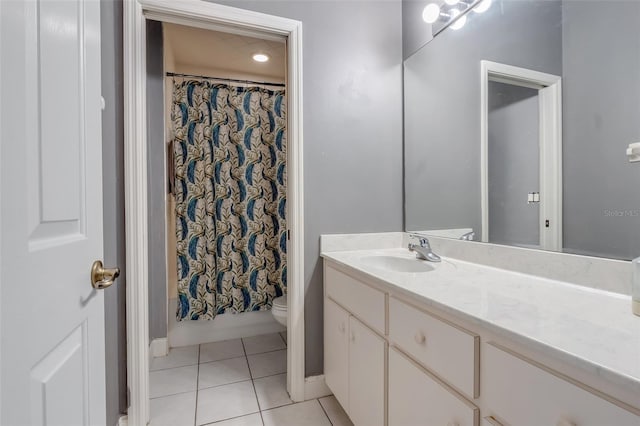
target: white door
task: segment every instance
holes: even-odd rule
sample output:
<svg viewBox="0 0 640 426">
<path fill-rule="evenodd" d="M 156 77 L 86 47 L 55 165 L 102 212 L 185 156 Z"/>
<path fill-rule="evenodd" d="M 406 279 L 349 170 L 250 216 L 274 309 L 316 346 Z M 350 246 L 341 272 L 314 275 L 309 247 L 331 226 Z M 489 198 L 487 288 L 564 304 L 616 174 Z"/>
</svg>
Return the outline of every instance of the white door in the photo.
<svg viewBox="0 0 640 426">
<path fill-rule="evenodd" d="M 103 258 L 102 234 L 101 104 L 100 95 L 100 6 L 97 0 L 38 0 L 4 1 L 0 3 L 0 285 L 1 366 L 0 425 L 103 425 L 105 421 L 105 362 L 103 293 L 92 289 L 89 270 L 94 260 Z"/>
</svg>

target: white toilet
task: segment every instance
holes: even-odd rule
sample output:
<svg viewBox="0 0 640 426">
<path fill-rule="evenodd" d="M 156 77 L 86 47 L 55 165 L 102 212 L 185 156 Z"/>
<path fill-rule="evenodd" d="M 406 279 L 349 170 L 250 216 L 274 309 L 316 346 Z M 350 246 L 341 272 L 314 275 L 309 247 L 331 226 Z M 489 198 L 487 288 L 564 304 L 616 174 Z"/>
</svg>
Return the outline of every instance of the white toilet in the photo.
<svg viewBox="0 0 640 426">
<path fill-rule="evenodd" d="M 288 318 L 287 311 L 288 310 L 287 303 L 287 297 L 285 294 L 284 296 L 278 297 L 273 300 L 272 308 L 271 311 L 273 315 L 277 322 L 287 327 L 287 316 Z"/>
</svg>

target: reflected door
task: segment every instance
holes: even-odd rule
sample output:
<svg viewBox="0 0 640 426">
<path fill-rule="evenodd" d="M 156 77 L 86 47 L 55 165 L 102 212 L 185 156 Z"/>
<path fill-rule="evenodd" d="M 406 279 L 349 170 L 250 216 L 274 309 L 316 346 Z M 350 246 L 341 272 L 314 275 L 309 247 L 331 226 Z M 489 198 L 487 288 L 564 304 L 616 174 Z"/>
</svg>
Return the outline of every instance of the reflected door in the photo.
<svg viewBox="0 0 640 426">
<path fill-rule="evenodd" d="M 506 83 L 489 81 L 488 142 L 488 182 L 489 220 L 489 242 L 535 248 L 540 247 L 540 159 L 540 124 L 538 90 Z"/>
<path fill-rule="evenodd" d="M 481 60 L 481 208 L 482 224 L 481 241 L 560 251 L 562 247 L 562 91 L 560 77 L 514 66 Z"/>
</svg>

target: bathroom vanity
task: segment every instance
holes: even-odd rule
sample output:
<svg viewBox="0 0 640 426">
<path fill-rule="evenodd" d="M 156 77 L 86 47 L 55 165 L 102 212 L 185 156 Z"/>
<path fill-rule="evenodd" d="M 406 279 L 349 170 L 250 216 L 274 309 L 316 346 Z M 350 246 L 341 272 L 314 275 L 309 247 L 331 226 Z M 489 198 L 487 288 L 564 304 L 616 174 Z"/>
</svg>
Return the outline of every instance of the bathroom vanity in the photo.
<svg viewBox="0 0 640 426">
<path fill-rule="evenodd" d="M 616 281 L 627 277 L 628 262 L 502 247 L 496 250 L 510 251 L 511 270 L 491 267 L 492 245 L 468 244 L 460 251 L 462 242 L 431 238 L 435 253 L 442 255 L 442 262 L 435 263 L 418 260 L 407 249 L 408 233 L 321 237 L 324 262 L 324 369 L 326 382 L 356 426 L 455 425 L 513 425 L 640 426 L 640 318 L 632 315 L 630 296 L 596 288 L 588 282 L 598 275 Z M 564 276 L 552 279 L 553 265 L 540 266 L 537 276 L 521 272 L 542 259 L 538 256 L 555 256 L 551 263 L 565 263 L 564 271 L 573 271 L 570 279 Z M 487 258 L 487 264 L 465 261 L 470 256 Z"/>
</svg>

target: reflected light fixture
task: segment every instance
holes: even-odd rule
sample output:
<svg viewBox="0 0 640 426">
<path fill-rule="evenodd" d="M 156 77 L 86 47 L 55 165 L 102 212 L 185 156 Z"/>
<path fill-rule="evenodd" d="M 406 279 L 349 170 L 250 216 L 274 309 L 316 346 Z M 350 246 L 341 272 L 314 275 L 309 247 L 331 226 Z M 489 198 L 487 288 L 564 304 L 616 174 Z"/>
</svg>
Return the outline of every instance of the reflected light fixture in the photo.
<svg viewBox="0 0 640 426">
<path fill-rule="evenodd" d="M 465 24 L 467 19 L 467 15 L 464 15 L 450 26 L 452 30 L 457 30 L 462 28 Z M 451 19 L 455 19 L 461 12 L 459 9 L 455 8 L 448 11 L 451 15 Z"/>
<path fill-rule="evenodd" d="M 429 24 L 433 24 L 439 21 L 443 21 L 442 28 L 436 28 L 435 35 L 448 26 L 454 30 L 460 30 L 466 23 L 468 18 L 467 14 L 473 6 L 474 13 L 485 13 L 491 6 L 493 0 L 436 0 L 426 5 L 423 10 L 422 15 L 422 19 Z"/>
<path fill-rule="evenodd" d="M 263 53 L 257 53 L 252 56 L 253 60 L 257 62 L 266 62 L 269 60 L 269 56 Z"/>
<path fill-rule="evenodd" d="M 440 6 L 434 3 L 429 3 L 424 9 L 422 15 L 423 20 L 427 23 L 432 24 L 438 20 L 440 16 Z"/>
<path fill-rule="evenodd" d="M 474 12 L 479 13 L 483 13 L 488 10 L 491 6 L 492 4 L 492 0 L 482 0 L 478 5 L 473 8 Z"/>
</svg>

